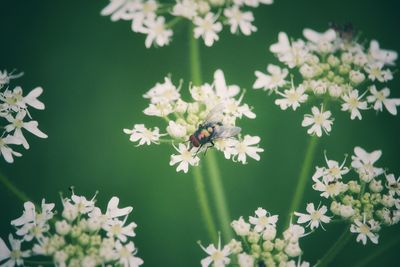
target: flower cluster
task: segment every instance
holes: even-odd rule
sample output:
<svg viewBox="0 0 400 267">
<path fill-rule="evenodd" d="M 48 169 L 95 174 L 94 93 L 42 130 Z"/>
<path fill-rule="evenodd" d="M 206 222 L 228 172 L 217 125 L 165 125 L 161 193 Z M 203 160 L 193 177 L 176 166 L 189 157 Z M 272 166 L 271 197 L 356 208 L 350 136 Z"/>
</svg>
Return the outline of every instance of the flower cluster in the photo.
<svg viewBox="0 0 400 267">
<path fill-rule="evenodd" d="M 228 265 L 232 259 L 241 267 L 245 267 L 264 266 L 269 267 L 273 266 L 296 267 L 308 267 L 309 263 L 305 262 L 301 262 L 301 257 L 302 251 L 299 245 L 299 239 L 306 235 L 303 227 L 292 223 L 283 233 L 281 237 L 277 239 L 277 233 L 276 224 L 278 220 L 278 215 L 270 215 L 265 209 L 259 208 L 255 211 L 255 216 L 249 216 L 249 222 L 247 222 L 241 217 L 230 224 L 239 239 L 233 239 L 226 245 L 222 249 L 220 239 L 217 249 L 212 243 L 205 248 L 200 244 L 201 248 L 209 255 L 201 261 L 202 267 L 206 267 L 213 263 L 213 266 L 217 266 L 222 267 Z"/>
<path fill-rule="evenodd" d="M 368 239 L 373 243 L 378 244 L 379 232 L 382 226 L 390 226 L 398 223 L 400 219 L 400 178 L 396 180 L 394 174 L 386 174 L 383 169 L 375 166 L 376 161 L 381 157 L 381 151 L 377 150 L 370 153 L 359 147 L 355 147 L 350 168 L 345 166 L 345 160 L 340 164 L 336 161 L 326 159 L 327 167 L 316 167 L 316 171 L 312 178 L 314 182 L 313 189 L 319 192 L 322 197 L 330 200 L 330 210 L 333 215 L 328 217 L 326 214 L 328 209 L 325 205 L 315 210 L 313 203 L 307 204 L 307 210 L 308 214 L 304 214 L 296 212 L 295 215 L 299 216 L 297 223 L 308 223 L 311 229 L 317 228 L 321 223 L 329 223 L 332 217 L 349 223 L 351 232 L 357 234 L 357 242 L 361 241 L 365 245 Z M 358 179 L 345 179 L 345 176 L 358 177 Z M 354 170 L 354 174 L 350 173 Z"/>
<path fill-rule="evenodd" d="M 178 21 L 182 19 L 189 20 L 193 25 L 193 33 L 195 38 L 202 38 L 207 46 L 212 46 L 219 38 L 218 34 L 222 31 L 224 24 L 229 26 L 231 33 L 241 33 L 245 35 L 249 35 L 258 29 L 253 25 L 254 18 L 253 13 L 248 9 L 257 7 L 261 4 L 272 4 L 274 0 L 179 0 L 163 4 L 157 1 L 153 0 L 146 1 L 142 0 L 110 0 L 110 3 L 100 12 L 104 16 L 111 16 L 112 21 L 124 20 L 131 21 L 131 28 L 133 32 L 146 34 L 145 46 L 148 48 L 153 45 L 162 47 L 168 45 L 173 35 L 173 28 Z"/>
<path fill-rule="evenodd" d="M 34 264 L 39 258 L 41 262 L 48 259 L 57 266 L 81 266 L 88 267 L 112 265 L 131 267 L 141 266 L 143 260 L 135 256 L 137 250 L 130 238 L 135 236 L 134 230 L 137 226 L 134 222 L 127 223 L 128 215 L 132 212 L 132 207 L 118 208 L 119 198 L 113 197 L 108 203 L 107 209 L 104 214 L 95 204 L 95 196 L 90 201 L 83 196 L 75 195 L 73 191 L 71 198 L 62 198 L 63 209 L 58 218 L 53 210 L 56 204 L 48 203 L 43 199 L 39 210 L 32 202 L 25 202 L 22 216 L 10 222 L 16 229 L 16 239 L 11 233 L 9 236 L 10 250 L 0 237 L 0 261 L 6 266 L 24 265 L 24 259 Z"/>
<path fill-rule="evenodd" d="M 275 54 L 280 62 L 288 68 L 270 64 L 267 68 L 267 74 L 256 70 L 255 74 L 257 78 L 253 86 L 256 89 L 262 89 L 283 98 L 274 101 L 283 110 L 290 108 L 295 110 L 302 104 L 308 102 L 320 103 L 312 107 L 312 114 L 306 114 L 302 123 L 302 127 L 310 127 L 307 132 L 311 135 L 315 134 L 319 137 L 324 133 L 329 134 L 333 122 L 332 113 L 326 109 L 330 103 L 340 103 L 342 111 L 350 112 L 350 119 L 362 119 L 361 111 L 373 108 L 379 113 L 385 107 L 390 114 L 396 115 L 400 99 L 389 98 L 391 90 L 386 86 L 387 82 L 393 79 L 393 70 L 397 56 L 397 52 L 381 49 L 377 40 L 372 40 L 367 48 L 353 36 L 352 32 L 348 30 L 330 29 L 323 33 L 319 33 L 310 29 L 306 29 L 302 32 L 306 40 L 301 39 L 289 41 L 287 34 L 280 31 L 278 42 L 270 46 L 270 51 Z M 299 78 L 299 82 L 295 83 L 294 78 Z M 290 73 L 291 80 L 287 80 Z"/>
<path fill-rule="evenodd" d="M 43 90 L 41 87 L 37 87 L 25 96 L 24 97 L 22 88 L 19 85 L 12 89 L 9 88 L 9 84 L 11 80 L 22 76 L 22 74 L 17 74 L 9 73 L 5 70 L 0 72 L 0 118 L 2 119 L 2 123 L 1 127 L 3 130 L 0 140 L 0 154 L 9 164 L 14 162 L 14 156 L 18 157 L 22 156 L 22 154 L 13 150 L 10 146 L 18 145 L 22 145 L 25 149 L 29 149 L 29 145 L 22 131 L 27 131 L 41 138 L 47 138 L 47 135 L 38 129 L 38 122 L 32 119 L 31 115 L 28 110 L 29 107 L 41 110 L 45 108 L 44 104 L 37 99 L 42 94 Z"/>
<path fill-rule="evenodd" d="M 236 120 L 245 117 L 253 119 L 257 116 L 252 112 L 252 108 L 242 102 L 245 93 L 240 93 L 240 88 L 235 85 L 227 85 L 222 70 L 217 70 L 214 75 L 214 82 L 210 84 L 204 84 L 200 86 L 189 85 L 189 89 L 192 101 L 186 102 L 181 97 L 180 90 L 182 83 L 177 87 L 172 83 L 170 78 L 166 77 L 164 83 L 158 83 L 143 96 L 150 100 L 150 104 L 144 111 L 145 115 L 163 118 L 167 124 L 165 128 L 166 133 L 160 133 L 160 128 L 146 128 L 144 124 L 135 124 L 132 129 L 124 129 L 125 133 L 130 135 L 130 141 L 138 142 L 138 146 L 143 145 L 166 143 L 172 144 L 178 153 L 171 156 L 170 165 L 178 164 L 177 171 L 188 172 L 189 165 L 194 166 L 198 165 L 200 160 L 198 153 L 206 150 L 215 144 L 216 148 L 224 153 L 226 159 L 230 159 L 246 164 L 248 156 L 256 160 L 260 159 L 259 153 L 264 151 L 258 147 L 260 137 L 247 135 L 235 137 L 240 133 L 240 128 L 235 126 Z"/>
</svg>

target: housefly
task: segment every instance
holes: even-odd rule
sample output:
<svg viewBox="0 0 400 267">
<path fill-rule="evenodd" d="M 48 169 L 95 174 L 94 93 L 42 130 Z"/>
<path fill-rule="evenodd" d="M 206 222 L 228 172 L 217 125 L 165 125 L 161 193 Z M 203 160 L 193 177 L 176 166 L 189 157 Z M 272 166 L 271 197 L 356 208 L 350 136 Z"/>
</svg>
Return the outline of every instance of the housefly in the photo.
<svg viewBox="0 0 400 267">
<path fill-rule="evenodd" d="M 239 134 L 241 130 L 241 127 L 223 125 L 222 121 L 222 117 L 224 108 L 224 105 L 217 105 L 209 112 L 204 121 L 199 125 L 197 129 L 189 138 L 190 146 L 193 147 L 197 147 L 198 149 L 196 153 L 200 151 L 202 147 L 206 147 L 207 149 L 214 146 L 214 141 L 220 139 L 225 139 L 233 137 Z"/>
</svg>

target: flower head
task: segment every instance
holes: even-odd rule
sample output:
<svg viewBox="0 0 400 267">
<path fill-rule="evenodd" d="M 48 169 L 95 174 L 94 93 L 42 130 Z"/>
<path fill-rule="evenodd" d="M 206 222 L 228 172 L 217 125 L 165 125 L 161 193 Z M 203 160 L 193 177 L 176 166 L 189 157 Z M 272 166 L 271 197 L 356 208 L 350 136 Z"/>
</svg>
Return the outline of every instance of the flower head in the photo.
<svg viewBox="0 0 400 267">
<path fill-rule="evenodd" d="M 27 131 L 40 138 L 47 138 L 46 134 L 39 130 L 37 121 L 33 120 L 29 110 L 31 108 L 42 110 L 45 108 L 44 104 L 37 98 L 42 94 L 43 90 L 40 86 L 34 89 L 25 96 L 24 97 L 22 88 L 18 86 L 11 90 L 9 86 L 10 81 L 23 75 L 21 74 L 13 75 L 12 73 L 2 72 L 0 70 L 0 89 L 6 86 L 4 91 L 0 91 L 0 116 L 3 120 L 2 128 L 4 129 L 1 137 L 0 138 L 0 153 L 8 163 L 14 162 L 14 156 L 19 157 L 23 155 L 21 153 L 14 151 L 13 146 L 22 145 L 25 149 L 29 149 L 29 144 L 23 132 L 23 131 Z"/>
<path fill-rule="evenodd" d="M 279 33 L 277 43 L 270 46 L 270 50 L 277 58 L 282 66 L 268 65 L 268 75 L 259 71 L 255 72 L 256 80 L 252 88 L 257 89 L 261 88 L 284 98 L 274 101 L 283 111 L 290 107 L 294 110 L 299 110 L 301 105 L 312 102 L 314 107 L 316 103 L 326 106 L 340 105 L 342 111 L 349 112 L 351 120 L 362 119 L 362 113 L 372 108 L 379 112 L 383 111 L 383 105 L 391 115 L 397 115 L 397 108 L 400 104 L 399 98 L 389 98 L 390 90 L 386 83 L 393 79 L 393 69 L 398 54 L 393 51 L 381 49 L 377 40 L 371 41 L 370 46 L 365 48 L 364 42 L 360 42 L 350 34 L 345 34 L 336 27 L 322 32 L 318 32 L 311 29 L 303 29 L 304 39 L 292 39 L 284 32 Z M 302 126 L 315 125 L 307 131 L 310 135 L 315 133 L 318 137 L 322 136 L 322 128 L 327 133 L 331 131 L 333 120 L 328 121 L 325 128 L 313 122 L 314 110 L 312 115 L 305 115 Z M 292 83 L 286 83 L 285 78 L 289 73 L 292 78 Z M 331 116 L 330 112 L 325 114 Z"/>
<path fill-rule="evenodd" d="M 21 238 L 16 240 L 11 233 L 9 237 L 11 249 L 7 248 L 4 241 L 0 237 L 0 262 L 6 266 L 24 265 L 24 259 L 39 256 L 57 266 L 97 266 L 120 265 L 126 267 L 136 267 L 142 265 L 144 261 L 136 256 L 137 250 L 133 243 L 130 239 L 135 236 L 134 230 L 137 226 L 134 222 L 126 223 L 133 207 L 118 208 L 119 198 L 113 197 L 108 203 L 106 213 L 102 213 L 99 207 L 95 206 L 95 196 L 90 200 L 83 196 L 76 195 L 72 189 L 72 197 L 62 199 L 63 209 L 59 214 L 52 210 L 56 206 L 52 203 L 47 203 L 43 200 L 40 209 L 31 202 L 24 203 L 24 210 L 22 216 L 10 222 L 16 229 L 15 234 Z M 21 247 L 26 248 L 23 252 Z"/>
<path fill-rule="evenodd" d="M 241 128 L 237 126 L 238 121 L 244 118 L 254 119 L 256 115 L 248 104 L 244 103 L 244 94 L 238 85 L 228 85 L 221 69 L 214 72 L 214 80 L 211 84 L 207 83 L 195 86 L 189 85 L 190 100 L 184 99 L 180 92 L 183 83 L 176 87 L 168 76 L 163 83 L 158 83 L 145 94 L 144 98 L 149 99 L 149 106 L 143 111 L 147 115 L 161 118 L 166 122 L 166 126 L 149 128 L 142 124 L 135 124 L 133 129 L 124 129 L 125 133 L 130 135 L 130 141 L 135 142 L 139 145 L 161 144 L 166 143 L 171 145 L 177 153 L 172 154 L 170 158 L 170 166 L 176 166 L 177 171 L 188 172 L 191 166 L 197 166 L 200 161 L 199 153 L 215 148 L 223 153 L 226 159 L 231 159 L 236 162 L 247 163 L 249 157 L 258 161 L 260 157 L 259 153 L 264 151 L 259 146 L 260 140 L 259 136 L 241 135 Z"/>
<path fill-rule="evenodd" d="M 253 25 L 254 17 L 253 13 L 250 9 L 258 7 L 261 4 L 272 4 L 273 0 L 248 0 L 222 1 L 218 0 L 214 1 L 198 0 L 177 0 L 172 3 L 163 3 L 159 1 L 152 0 L 148 1 L 142 0 L 110 0 L 109 4 L 101 11 L 101 15 L 106 16 L 111 16 L 112 21 L 124 20 L 131 21 L 131 28 L 133 32 L 138 33 L 147 34 L 145 45 L 148 49 L 153 45 L 162 47 L 169 44 L 174 32 L 173 31 L 176 24 L 182 20 L 188 20 L 193 26 L 193 34 L 195 38 L 202 38 L 206 46 L 212 46 L 214 42 L 219 40 L 218 34 L 223 30 L 223 24 L 228 26 L 232 34 L 241 33 L 246 36 L 250 35 L 258 29 Z M 2 77 L 0 72 L 0 86 Z M 9 76 L 4 76 L 5 79 Z"/>
</svg>

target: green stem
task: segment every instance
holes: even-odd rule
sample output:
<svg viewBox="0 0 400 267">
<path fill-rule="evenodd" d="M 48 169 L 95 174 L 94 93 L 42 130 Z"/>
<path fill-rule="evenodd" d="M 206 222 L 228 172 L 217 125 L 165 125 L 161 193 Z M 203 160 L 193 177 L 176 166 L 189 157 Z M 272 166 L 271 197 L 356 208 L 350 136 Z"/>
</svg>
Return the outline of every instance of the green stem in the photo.
<svg viewBox="0 0 400 267">
<path fill-rule="evenodd" d="M 350 240 L 351 236 L 350 231 L 349 233 L 348 228 L 346 225 L 346 229 L 333 245 L 321 259 L 316 265 L 318 267 L 324 267 L 329 265 L 329 264 L 335 257 L 343 248 L 347 243 Z"/>
<path fill-rule="evenodd" d="M 290 206 L 287 221 L 286 226 L 288 226 L 293 212 L 298 210 L 300 206 L 302 199 L 308 180 L 310 180 L 310 171 L 313 163 L 318 142 L 319 138 L 316 136 L 312 136 L 309 141 L 304 160 L 300 174 L 298 180 L 295 193 Z"/>
<path fill-rule="evenodd" d="M 38 266 L 45 265 L 53 265 L 54 263 L 50 261 L 44 261 L 28 260 L 24 260 L 24 263 L 38 265 Z"/>
<path fill-rule="evenodd" d="M 372 261 L 380 256 L 385 252 L 389 250 L 395 246 L 395 245 L 399 244 L 400 240 L 400 239 L 396 238 L 393 238 L 391 241 L 383 245 L 378 249 L 377 249 L 372 253 L 371 253 L 366 257 L 361 260 L 360 261 L 353 265 L 353 267 L 362 267 L 366 266 Z"/>
<path fill-rule="evenodd" d="M 189 30 L 189 45 L 190 43 L 189 50 L 190 63 L 191 77 L 192 83 L 195 85 L 201 85 L 202 81 L 202 77 L 200 64 L 200 53 L 199 44 L 198 40 L 194 38 L 193 33 L 193 27 L 194 26 L 190 25 Z"/>
<path fill-rule="evenodd" d="M 17 188 L 7 177 L 0 173 L 0 183 L 1 183 L 11 192 L 19 199 L 23 202 L 25 202 L 29 201 L 29 199 L 26 194 Z"/>
<path fill-rule="evenodd" d="M 209 151 L 206 157 L 206 161 L 208 170 L 208 174 L 210 178 L 210 183 L 215 202 L 218 220 L 219 223 L 222 229 L 222 235 L 225 241 L 228 242 L 233 238 L 233 234 L 232 230 L 230 226 L 231 221 L 230 218 L 229 211 L 223 186 L 220 172 L 218 166 L 216 157 L 214 151 Z"/>
<path fill-rule="evenodd" d="M 220 173 L 214 151 L 209 151 L 206 157 L 206 163 L 210 180 L 210 184 L 215 203 L 217 213 L 218 221 L 222 229 L 222 235 L 225 241 L 230 241 L 233 236 L 232 231 L 230 227 L 230 218 L 224 190 Z M 192 81 L 193 85 L 201 85 L 202 81 L 201 67 L 200 58 L 199 44 L 198 40 L 194 38 L 193 33 L 193 26 L 190 26 L 189 30 L 190 56 L 191 73 Z"/>
<path fill-rule="evenodd" d="M 217 244 L 218 240 L 216 227 L 211 214 L 210 207 L 207 197 L 204 184 L 204 179 L 200 169 L 200 166 L 193 168 L 193 174 L 195 182 L 195 187 L 203 219 L 206 225 L 206 226 L 209 236 L 213 243 Z"/>
</svg>

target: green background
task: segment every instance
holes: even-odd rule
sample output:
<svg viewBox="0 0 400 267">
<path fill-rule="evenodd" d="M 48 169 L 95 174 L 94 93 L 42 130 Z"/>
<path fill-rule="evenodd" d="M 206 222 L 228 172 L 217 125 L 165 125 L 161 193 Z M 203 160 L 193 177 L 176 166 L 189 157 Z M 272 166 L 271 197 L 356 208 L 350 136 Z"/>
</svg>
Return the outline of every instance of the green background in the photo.
<svg viewBox="0 0 400 267">
<path fill-rule="evenodd" d="M 132 205 L 134 209 L 131 218 L 139 225 L 135 242 L 146 266 L 198 266 L 203 254 L 195 241 L 200 240 L 207 244 L 208 238 L 202 222 L 191 176 L 177 172 L 168 164 L 172 146 L 135 147 L 121 130 L 143 122 L 150 126 L 165 125 L 160 121 L 146 118 L 141 111 L 148 105 L 141 95 L 170 73 L 176 82 L 182 78 L 189 82 L 188 38 L 186 25 L 180 24 L 175 30 L 173 42 L 168 47 L 144 49 L 145 36 L 132 33 L 129 22 L 112 23 L 109 18 L 100 16 L 100 11 L 109 1 L 42 1 L 2 0 L 0 4 L 0 68 L 11 70 L 15 68 L 26 73 L 12 85 L 21 85 L 27 92 L 38 85 L 45 89 L 41 99 L 46 105 L 46 111 L 34 111 L 33 115 L 42 130 L 50 136 L 46 141 L 27 134 L 31 149 L 23 152 L 23 156 L 11 165 L 1 160 L 1 171 L 34 200 L 39 201 L 43 197 L 60 205 L 58 191 L 68 192 L 68 186 L 74 185 L 78 194 L 90 197 L 99 189 L 98 202 L 103 209 L 112 195 L 119 196 L 123 205 Z M 267 64 L 277 62 L 267 49 L 275 41 L 280 30 L 294 37 L 300 37 L 304 26 L 323 31 L 331 20 L 339 23 L 352 22 L 356 29 L 361 29 L 365 38 L 377 38 L 382 47 L 400 51 L 399 32 L 399 6 L 396 1 L 359 1 L 277 0 L 274 5 L 261 7 L 254 11 L 258 32 L 249 37 L 231 35 L 226 27 L 219 41 L 212 48 L 200 47 L 204 80 L 211 83 L 213 71 L 219 68 L 224 70 L 228 83 L 247 88 L 246 102 L 255 107 L 257 120 L 244 120 L 241 125 L 245 133 L 262 136 L 261 146 L 265 149 L 260 162 L 251 161 L 246 166 L 225 160 L 218 155 L 232 218 L 251 215 L 259 205 L 274 214 L 285 215 L 290 203 L 308 139 L 306 132 L 300 125 L 304 113 L 309 111 L 309 107 L 301 108 L 299 112 L 281 111 L 274 103 L 274 98 L 261 91 L 251 90 L 255 70 L 264 70 Z M 340 160 L 358 144 L 368 150 L 383 149 L 383 155 L 379 164 L 400 176 L 399 157 L 400 153 L 399 118 L 385 112 L 378 115 L 373 111 L 363 112 L 363 121 L 351 121 L 348 114 L 334 109 L 335 124 L 331 135 L 322 138 L 314 164 L 323 164 L 323 149 L 327 150 L 330 157 Z M 382 231 L 380 246 L 363 246 L 353 240 L 334 261 L 334 266 L 350 266 L 391 240 L 400 238 L 400 228 L 396 226 Z M 329 225 L 326 232 L 322 231 L 303 239 L 301 245 L 305 252 L 304 259 L 314 263 L 332 244 L 342 230 L 342 225 Z M 9 222 L 22 213 L 22 203 L 0 185 L 0 236 L 5 238 L 11 229 Z M 372 262 L 371 266 L 398 266 L 398 244 Z M 400 97 L 398 71 L 390 85 L 393 96 Z M 318 196 L 308 185 L 304 198 L 318 203 Z"/>
</svg>

